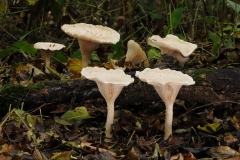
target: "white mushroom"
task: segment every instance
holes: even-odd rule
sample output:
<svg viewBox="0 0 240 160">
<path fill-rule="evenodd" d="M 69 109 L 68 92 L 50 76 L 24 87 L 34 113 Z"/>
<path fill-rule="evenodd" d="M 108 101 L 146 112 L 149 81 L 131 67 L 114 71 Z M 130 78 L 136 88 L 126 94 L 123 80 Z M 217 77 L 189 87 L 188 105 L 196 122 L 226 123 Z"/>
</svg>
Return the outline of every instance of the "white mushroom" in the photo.
<svg viewBox="0 0 240 160">
<path fill-rule="evenodd" d="M 135 65 L 141 63 L 141 62 L 145 62 L 144 65 L 144 67 L 148 67 L 149 65 L 149 63 L 147 57 L 145 53 L 140 46 L 140 45 L 133 40 L 129 40 L 127 46 L 128 47 L 126 55 L 126 60 L 124 61 L 128 62 L 132 62 Z"/>
<path fill-rule="evenodd" d="M 110 69 L 111 70 L 106 70 L 105 68 L 93 67 L 87 67 L 82 69 L 81 74 L 87 78 L 96 82 L 100 92 L 105 99 L 107 104 L 107 119 L 105 127 L 106 127 L 106 136 L 107 140 L 112 138 L 111 131 L 111 125 L 113 124 L 114 116 L 114 103 L 116 99 L 122 90 L 123 87 L 128 85 L 134 81 L 134 80 L 130 75 L 126 75 L 123 70 L 118 69 L 114 70 Z"/>
<path fill-rule="evenodd" d="M 177 59 L 180 63 L 182 65 L 187 61 L 189 56 L 197 47 L 197 45 L 181 40 L 176 36 L 170 34 L 163 38 L 162 38 L 158 35 L 153 35 L 153 36 L 148 38 L 147 41 L 147 43 L 151 46 L 158 48 L 161 50 L 162 54 L 168 54 Z"/>
<path fill-rule="evenodd" d="M 78 39 L 78 44 L 79 42 L 80 49 L 82 56 L 82 66 L 83 68 L 88 66 L 88 62 L 90 57 L 90 54 L 97 48 L 99 44 L 115 44 L 119 41 L 120 37 L 120 34 L 114 30 L 108 27 L 103 26 L 99 25 L 95 25 L 83 23 L 79 23 L 75 24 L 64 24 L 61 28 L 65 33 L 73 37 Z"/>
<path fill-rule="evenodd" d="M 46 73 L 50 73 L 51 72 L 47 69 L 50 68 L 50 62 L 51 58 L 54 53 L 54 51 L 60 50 L 65 47 L 64 45 L 56 43 L 46 42 L 38 42 L 34 44 L 34 48 L 38 49 L 38 51 L 39 49 L 41 53 L 43 58 L 45 59 L 45 71 Z"/>
<path fill-rule="evenodd" d="M 184 85 L 191 85 L 195 84 L 195 81 L 190 76 L 179 71 L 178 71 L 167 69 L 160 70 L 159 68 L 152 69 L 148 68 L 146 68 L 141 72 L 137 71 L 136 73 L 136 77 L 137 77 L 141 80 L 148 83 L 149 84 L 153 85 L 153 86 L 165 104 L 166 108 L 165 123 L 165 134 L 164 139 L 166 140 L 172 133 L 173 110 L 173 105 L 179 91 L 183 84 Z"/>
</svg>

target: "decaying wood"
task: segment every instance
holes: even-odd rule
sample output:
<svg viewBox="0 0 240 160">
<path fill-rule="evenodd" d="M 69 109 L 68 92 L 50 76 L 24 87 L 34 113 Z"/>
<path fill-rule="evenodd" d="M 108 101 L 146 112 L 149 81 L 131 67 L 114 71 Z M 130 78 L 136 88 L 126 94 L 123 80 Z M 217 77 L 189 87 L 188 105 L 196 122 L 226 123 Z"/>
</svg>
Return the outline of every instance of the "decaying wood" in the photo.
<svg viewBox="0 0 240 160">
<path fill-rule="evenodd" d="M 178 95 L 177 99 L 183 100 L 190 103 L 206 104 L 211 103 L 225 101 L 236 101 L 240 100 L 240 69 L 236 68 L 234 69 L 223 69 L 213 70 L 193 77 L 202 79 L 200 80 L 194 80 L 198 83 L 192 86 L 183 86 L 180 91 Z M 52 82 L 46 83 L 46 87 L 38 92 L 28 94 L 25 98 L 25 103 L 37 106 L 44 103 L 54 103 L 58 104 L 65 103 L 75 103 L 82 104 L 88 103 L 89 99 L 93 103 L 99 101 L 93 101 L 99 99 L 105 102 L 99 91 L 95 82 L 89 80 L 78 81 L 64 82 Z M 124 87 L 121 93 L 117 99 L 115 104 L 118 105 L 130 106 L 139 105 L 147 105 L 152 104 L 161 100 L 152 86 L 139 80 L 139 79 L 135 77 L 135 82 L 126 87 Z M 135 73 L 130 73 L 133 75 Z"/>
</svg>

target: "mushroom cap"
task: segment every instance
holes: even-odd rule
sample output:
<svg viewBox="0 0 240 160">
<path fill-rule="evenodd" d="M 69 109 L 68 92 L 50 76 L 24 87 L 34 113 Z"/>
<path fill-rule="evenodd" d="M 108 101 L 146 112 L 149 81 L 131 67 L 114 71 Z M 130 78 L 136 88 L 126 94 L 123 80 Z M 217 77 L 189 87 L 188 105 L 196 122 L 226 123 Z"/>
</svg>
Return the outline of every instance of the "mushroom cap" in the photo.
<svg viewBox="0 0 240 160">
<path fill-rule="evenodd" d="M 147 59 L 147 57 L 145 53 L 140 46 L 140 45 L 133 40 L 129 40 L 127 45 L 128 47 L 128 49 L 126 55 L 126 60 L 124 61 L 128 61 L 133 62 L 133 64 L 141 63 L 142 62 Z"/>
<path fill-rule="evenodd" d="M 169 34 L 164 38 L 162 38 L 158 35 L 153 35 L 153 36 L 148 38 L 147 41 L 148 44 L 154 47 L 159 48 L 163 53 L 168 53 L 170 51 L 177 51 L 179 52 L 185 57 L 189 56 L 197 47 L 197 45 L 189 42 L 184 42 L 186 41 L 180 40 L 177 36 L 170 34 Z"/>
<path fill-rule="evenodd" d="M 123 70 L 119 69 L 114 70 L 112 69 L 108 70 L 104 68 L 94 67 L 87 67 L 82 69 L 81 74 L 87 78 L 88 79 L 95 81 L 99 81 L 106 84 L 116 84 L 122 86 L 126 86 L 133 82 L 134 82 L 134 80 L 130 75 L 126 75 Z"/>
<path fill-rule="evenodd" d="M 46 42 L 38 42 L 34 44 L 34 48 L 44 50 L 52 50 L 50 51 L 60 50 L 65 47 L 64 45 L 56 43 Z"/>
<path fill-rule="evenodd" d="M 70 36 L 75 37 L 73 38 L 81 39 L 94 42 L 101 44 L 115 44 L 119 41 L 120 37 L 120 34 L 116 31 L 108 27 L 103 26 L 99 25 L 95 25 L 83 23 L 78 23 L 74 24 L 64 24 L 61 28 L 64 32 Z"/>
<path fill-rule="evenodd" d="M 185 74 L 182 73 L 182 72 L 169 69 L 164 69 L 160 70 L 159 68 L 152 69 L 148 68 L 145 68 L 144 70 L 140 72 L 138 70 L 136 73 L 136 77 L 137 77 L 143 81 L 148 83 L 152 85 L 161 85 L 170 84 L 187 85 L 191 85 L 195 84 L 195 81 L 189 75 Z"/>
</svg>

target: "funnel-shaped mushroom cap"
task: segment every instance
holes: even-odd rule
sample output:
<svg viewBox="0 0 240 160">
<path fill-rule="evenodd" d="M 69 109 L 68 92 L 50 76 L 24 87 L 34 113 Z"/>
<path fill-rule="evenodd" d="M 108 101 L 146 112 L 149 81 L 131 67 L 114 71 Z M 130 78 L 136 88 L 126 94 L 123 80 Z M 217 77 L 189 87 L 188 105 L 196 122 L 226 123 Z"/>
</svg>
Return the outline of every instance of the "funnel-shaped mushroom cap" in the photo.
<svg viewBox="0 0 240 160">
<path fill-rule="evenodd" d="M 96 82 L 99 88 L 99 90 L 106 100 L 106 101 L 112 99 L 110 100 L 115 100 L 120 93 L 123 87 L 128 85 L 134 81 L 134 80 L 130 75 L 126 75 L 123 70 L 118 69 L 114 70 L 110 69 L 111 70 L 106 70 L 105 68 L 93 67 L 85 67 L 87 68 L 83 68 L 81 74 L 88 79 L 92 80 Z"/>
<path fill-rule="evenodd" d="M 114 44 L 118 42 L 120 38 L 120 34 L 116 31 L 108 27 L 103 26 L 99 25 L 95 25 L 83 23 L 78 23 L 76 24 L 64 24 L 61 28 L 65 33 L 75 38 L 93 42 L 100 44 Z"/>
<path fill-rule="evenodd" d="M 174 102 L 175 99 L 178 93 L 178 92 L 182 85 L 191 85 L 195 84 L 195 81 L 190 76 L 179 71 L 178 71 L 167 69 L 160 70 L 159 68 L 152 69 L 148 68 L 146 68 L 141 72 L 137 71 L 136 73 L 136 77 L 137 77 L 143 81 L 154 86 L 154 87 L 157 91 L 159 95 L 165 103 L 169 103 L 168 101 L 170 97 L 168 96 L 171 96 L 172 97 L 170 102 Z M 173 90 L 169 88 L 170 85 L 172 89 L 173 87 Z"/>
<path fill-rule="evenodd" d="M 137 64 L 142 62 L 148 59 L 147 58 L 147 57 L 145 53 L 140 46 L 140 45 L 133 40 L 129 40 L 127 45 L 128 47 L 126 55 L 126 59 L 125 61 L 129 62 L 129 61 L 133 63 L 133 64 Z M 148 60 L 146 65 L 149 66 Z"/>
<path fill-rule="evenodd" d="M 136 73 L 136 77 L 149 84 L 153 85 L 155 89 L 161 98 L 164 102 L 166 107 L 165 130 L 165 135 L 164 139 L 166 140 L 172 133 L 172 129 L 173 109 L 173 105 L 177 95 L 182 85 L 191 85 L 195 84 L 195 81 L 189 76 L 179 71 L 178 71 L 167 69 L 160 70 L 159 68 L 152 69 L 148 68 L 146 68 L 141 72 L 137 71 Z"/>
<path fill-rule="evenodd" d="M 168 54 L 177 59 L 180 63 L 182 65 L 188 60 L 188 56 L 197 48 L 197 45 L 181 40 L 176 36 L 170 34 L 165 37 L 166 38 L 161 38 L 161 37 L 157 35 L 153 35 L 153 36 L 148 38 L 147 41 L 148 44 L 161 50 L 162 54 Z"/>
<path fill-rule="evenodd" d="M 118 69 L 114 70 L 110 69 L 111 70 L 106 70 L 105 68 L 91 67 L 87 67 L 82 69 L 82 75 L 86 77 L 88 79 L 95 81 L 97 84 L 100 92 L 103 96 L 105 99 L 107 103 L 107 109 L 108 109 L 106 125 L 106 138 L 110 138 L 112 137 L 111 132 L 111 126 L 113 122 L 114 116 L 114 103 L 116 98 L 117 98 L 121 91 L 123 87 L 128 85 L 134 81 L 134 80 L 130 75 L 126 75 L 122 70 Z"/>
</svg>

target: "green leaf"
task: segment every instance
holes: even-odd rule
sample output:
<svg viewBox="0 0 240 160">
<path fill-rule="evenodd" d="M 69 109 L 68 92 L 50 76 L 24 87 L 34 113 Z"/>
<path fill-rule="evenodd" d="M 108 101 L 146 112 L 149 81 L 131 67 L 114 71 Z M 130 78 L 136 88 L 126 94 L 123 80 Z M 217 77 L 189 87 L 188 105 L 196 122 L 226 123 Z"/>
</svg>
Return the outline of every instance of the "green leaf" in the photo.
<svg viewBox="0 0 240 160">
<path fill-rule="evenodd" d="M 157 13 L 151 13 L 150 15 L 152 19 L 161 19 L 162 18 L 161 14 Z"/>
<path fill-rule="evenodd" d="M 210 31 L 208 35 L 209 37 L 214 43 L 219 44 L 221 43 L 221 38 L 215 33 L 211 32 Z"/>
<path fill-rule="evenodd" d="M 122 41 L 120 41 L 115 44 L 111 45 L 111 49 L 114 53 L 115 52 L 112 57 L 112 59 L 119 59 L 123 57 L 124 56 L 124 52 L 122 50 Z"/>
<path fill-rule="evenodd" d="M 171 13 L 170 17 L 171 15 L 170 21 L 171 19 L 171 28 L 173 29 L 178 28 L 176 27 L 180 24 L 182 17 L 182 13 L 184 10 L 184 8 L 179 7 L 181 8 L 177 8 Z"/>
<path fill-rule="evenodd" d="M 80 50 L 79 50 L 75 52 L 71 55 L 72 60 L 73 58 L 80 59 L 81 61 L 82 57 Z"/>
<path fill-rule="evenodd" d="M 164 36 L 166 36 L 168 33 L 169 35 L 170 29 L 168 26 L 164 25 L 163 28 L 164 32 Z"/>
<path fill-rule="evenodd" d="M 225 42 L 225 47 L 227 48 L 236 46 L 235 45 L 235 43 L 230 39 L 229 39 Z"/>
<path fill-rule="evenodd" d="M 90 59 L 96 61 L 100 61 L 100 60 L 96 53 L 92 53 L 90 56 Z"/>
<path fill-rule="evenodd" d="M 155 48 L 151 48 L 148 52 L 147 55 L 149 59 L 154 58 L 161 57 L 161 53 L 160 50 L 159 50 Z"/>
<path fill-rule="evenodd" d="M 58 1 L 53 1 L 52 7 L 51 8 L 51 12 L 53 16 L 53 20 L 55 21 L 59 20 L 62 16 L 63 12 L 63 2 L 58 3 L 60 2 Z"/>
<path fill-rule="evenodd" d="M 213 18 L 205 17 L 204 20 L 205 22 L 211 24 L 215 24 L 215 20 Z"/>
<path fill-rule="evenodd" d="M 69 126 L 73 124 L 67 120 L 64 119 L 56 116 L 54 118 L 54 122 L 62 125 L 67 126 L 68 125 Z"/>
<path fill-rule="evenodd" d="M 32 44 L 30 44 L 26 41 L 20 41 L 16 42 L 12 45 L 14 46 L 20 50 L 26 53 L 31 54 L 35 54 L 37 51 L 38 50 L 34 48 Z"/>
<path fill-rule="evenodd" d="M 67 120 L 76 121 L 86 119 L 92 118 L 91 117 L 88 113 L 86 108 L 84 107 L 78 107 L 73 110 L 70 110 L 65 113 L 61 116 L 61 118 Z"/>
<path fill-rule="evenodd" d="M 230 0 L 227 0 L 228 3 L 230 7 L 234 10 L 235 10 L 235 12 L 239 13 L 240 11 L 240 5 Z"/>
<path fill-rule="evenodd" d="M 212 56 L 215 57 L 217 54 L 217 52 L 219 48 L 219 44 L 216 43 L 215 42 L 211 51 L 212 52 Z"/>
<path fill-rule="evenodd" d="M 53 56 L 54 58 L 63 63 L 67 62 L 68 59 L 66 58 L 67 57 L 62 54 L 63 53 L 58 52 L 55 52 Z M 53 60 L 54 62 L 54 59 Z"/>
<path fill-rule="evenodd" d="M 64 5 L 63 0 L 55 0 L 56 2 L 62 5 Z"/>
</svg>

